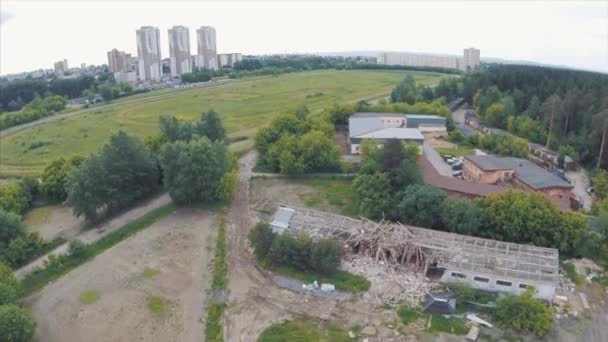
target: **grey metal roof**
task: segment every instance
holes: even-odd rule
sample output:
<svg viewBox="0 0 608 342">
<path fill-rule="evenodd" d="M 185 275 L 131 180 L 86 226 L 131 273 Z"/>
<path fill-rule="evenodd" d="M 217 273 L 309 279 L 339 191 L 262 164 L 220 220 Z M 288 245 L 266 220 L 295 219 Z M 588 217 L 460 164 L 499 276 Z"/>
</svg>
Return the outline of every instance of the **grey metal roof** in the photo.
<svg viewBox="0 0 608 342">
<path fill-rule="evenodd" d="M 383 121 L 378 117 L 371 116 L 359 117 L 352 117 L 352 115 L 349 119 L 349 136 L 352 138 L 370 132 L 382 129 L 385 127 Z"/>
<path fill-rule="evenodd" d="M 375 118 L 384 117 L 388 117 L 405 118 L 406 114 L 401 113 L 387 112 L 389 113 L 379 112 L 358 112 L 360 113 L 355 113 L 350 116 L 350 118 L 362 118 L 371 117 Z"/>
<path fill-rule="evenodd" d="M 275 213 L 273 221 L 270 224 L 273 226 L 279 227 L 284 229 L 288 229 L 289 222 L 295 211 L 295 210 L 290 208 L 284 207 L 280 207 L 278 211 Z"/>
<path fill-rule="evenodd" d="M 409 121 L 410 117 L 412 119 L 433 119 L 446 121 L 445 117 L 437 115 L 416 114 L 406 114 L 405 116 Z"/>
<path fill-rule="evenodd" d="M 534 189 L 541 189 L 555 187 L 572 188 L 572 185 L 554 174 L 525 159 L 509 157 L 503 157 L 489 156 L 466 156 L 465 158 L 469 160 L 483 170 L 487 171 L 504 170 L 510 169 L 514 171 L 516 177 Z"/>
<path fill-rule="evenodd" d="M 413 140 L 424 140 L 424 137 L 418 129 L 414 128 L 401 128 L 389 127 L 364 134 L 357 136 L 357 138 L 370 139 L 390 139 Z"/>
</svg>

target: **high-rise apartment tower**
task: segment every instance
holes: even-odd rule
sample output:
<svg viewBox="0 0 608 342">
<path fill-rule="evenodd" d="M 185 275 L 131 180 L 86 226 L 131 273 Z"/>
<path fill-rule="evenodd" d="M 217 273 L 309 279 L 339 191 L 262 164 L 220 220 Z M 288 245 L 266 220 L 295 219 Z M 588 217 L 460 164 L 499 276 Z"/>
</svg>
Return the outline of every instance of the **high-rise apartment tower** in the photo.
<svg viewBox="0 0 608 342">
<path fill-rule="evenodd" d="M 143 26 L 136 31 L 138 54 L 138 65 L 139 77 L 141 80 L 154 81 L 160 81 L 162 77 L 162 67 L 160 47 L 160 35 L 158 27 Z"/>
<path fill-rule="evenodd" d="M 177 77 L 184 73 L 191 72 L 192 70 L 190 46 L 189 31 L 187 27 L 181 26 L 175 26 L 168 30 L 170 54 L 170 68 L 172 77 Z"/>
</svg>

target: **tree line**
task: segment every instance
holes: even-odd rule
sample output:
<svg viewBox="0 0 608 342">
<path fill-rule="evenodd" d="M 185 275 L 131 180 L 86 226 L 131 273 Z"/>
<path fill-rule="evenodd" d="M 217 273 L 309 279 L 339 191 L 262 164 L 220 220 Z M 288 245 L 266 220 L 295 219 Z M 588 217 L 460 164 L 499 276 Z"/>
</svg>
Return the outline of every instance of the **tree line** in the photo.
<svg viewBox="0 0 608 342">
<path fill-rule="evenodd" d="M 575 153 L 574 157 L 582 163 L 599 167 L 608 159 L 604 152 L 608 127 L 608 76 L 600 73 L 533 66 L 507 65 L 491 65 L 463 76 L 464 85 L 461 95 L 474 106 L 479 116 L 488 123 L 535 142 L 543 144 L 556 151 L 562 146 L 570 146 Z"/>
</svg>

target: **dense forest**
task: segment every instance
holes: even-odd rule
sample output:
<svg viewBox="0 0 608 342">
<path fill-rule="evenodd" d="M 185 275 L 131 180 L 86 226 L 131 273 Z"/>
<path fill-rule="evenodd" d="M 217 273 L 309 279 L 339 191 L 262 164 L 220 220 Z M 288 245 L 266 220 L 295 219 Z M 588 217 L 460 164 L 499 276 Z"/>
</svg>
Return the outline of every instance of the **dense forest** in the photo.
<svg viewBox="0 0 608 342">
<path fill-rule="evenodd" d="M 461 94 L 469 103 L 473 104 L 479 117 L 488 124 L 505 129 L 514 134 L 557 150 L 562 149 L 574 151 L 574 158 L 584 164 L 596 166 L 608 166 L 608 157 L 602 149 L 608 126 L 608 75 L 599 73 L 562 69 L 531 66 L 509 65 L 490 65 L 481 70 L 464 75 L 460 86 Z"/>
</svg>

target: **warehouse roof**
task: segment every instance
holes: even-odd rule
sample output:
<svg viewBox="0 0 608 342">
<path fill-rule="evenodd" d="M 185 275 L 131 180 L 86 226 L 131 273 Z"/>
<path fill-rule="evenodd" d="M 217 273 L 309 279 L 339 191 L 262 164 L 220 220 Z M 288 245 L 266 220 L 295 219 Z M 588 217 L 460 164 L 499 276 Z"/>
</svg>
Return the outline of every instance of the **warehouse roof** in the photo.
<svg viewBox="0 0 608 342">
<path fill-rule="evenodd" d="M 504 158 L 493 156 L 466 156 L 465 158 L 469 160 L 480 168 L 485 171 L 506 170 L 514 170 L 515 177 L 535 189 L 541 189 L 555 187 L 572 188 L 572 185 L 554 174 L 525 159 L 508 157 Z"/>
<path fill-rule="evenodd" d="M 350 118 L 365 118 L 374 117 L 372 118 L 381 117 L 389 117 L 404 118 L 406 115 L 402 113 L 393 113 L 387 112 L 389 113 L 379 112 L 363 112 L 359 113 L 355 113 L 350 116 Z"/>
<path fill-rule="evenodd" d="M 445 117 L 444 117 L 437 115 L 416 114 L 407 114 L 404 116 L 408 119 L 431 119 L 444 120 L 445 122 Z"/>
<path fill-rule="evenodd" d="M 399 128 L 391 127 L 378 130 L 357 136 L 356 138 L 369 139 L 391 139 L 414 140 L 424 140 L 424 137 L 418 129 L 414 128 Z"/>
</svg>

